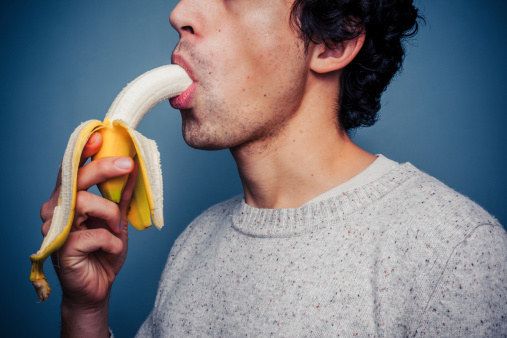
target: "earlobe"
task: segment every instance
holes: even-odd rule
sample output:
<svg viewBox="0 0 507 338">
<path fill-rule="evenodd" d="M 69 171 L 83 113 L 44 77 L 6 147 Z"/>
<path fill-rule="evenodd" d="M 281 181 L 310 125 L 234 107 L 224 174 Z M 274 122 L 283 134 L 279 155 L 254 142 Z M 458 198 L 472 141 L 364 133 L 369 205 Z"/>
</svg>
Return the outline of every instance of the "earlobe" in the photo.
<svg viewBox="0 0 507 338">
<path fill-rule="evenodd" d="M 333 46 L 327 47 L 325 43 L 313 44 L 311 51 L 310 69 L 317 73 L 327 73 L 345 68 L 355 57 L 358 54 L 364 43 L 365 38 L 365 34 L 364 32 L 352 39 L 343 41 Z"/>
</svg>

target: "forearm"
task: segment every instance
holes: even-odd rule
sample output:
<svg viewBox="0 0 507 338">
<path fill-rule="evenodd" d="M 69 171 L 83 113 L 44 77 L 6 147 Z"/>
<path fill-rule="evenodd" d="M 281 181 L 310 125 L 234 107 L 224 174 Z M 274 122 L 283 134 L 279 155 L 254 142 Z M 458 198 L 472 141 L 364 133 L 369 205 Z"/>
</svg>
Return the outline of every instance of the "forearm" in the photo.
<svg viewBox="0 0 507 338">
<path fill-rule="evenodd" d="M 85 308 L 71 304 L 70 302 L 63 300 L 61 306 L 61 337 L 67 338 L 74 337 L 109 337 L 108 322 L 108 304 L 107 301 L 104 305 L 92 308 Z"/>
</svg>

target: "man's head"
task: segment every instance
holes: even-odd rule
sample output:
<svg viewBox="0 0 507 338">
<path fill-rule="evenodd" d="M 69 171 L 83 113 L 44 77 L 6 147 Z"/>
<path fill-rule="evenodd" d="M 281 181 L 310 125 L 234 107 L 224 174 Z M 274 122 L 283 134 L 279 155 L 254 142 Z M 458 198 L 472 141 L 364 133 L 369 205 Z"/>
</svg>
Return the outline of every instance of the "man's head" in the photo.
<svg viewBox="0 0 507 338">
<path fill-rule="evenodd" d="M 195 148 L 212 149 L 229 148 L 275 135 L 297 113 L 309 92 L 321 85 L 334 86 L 333 96 L 324 99 L 334 101 L 341 128 L 347 130 L 363 125 L 371 125 L 379 108 L 380 95 L 400 66 L 403 56 L 401 38 L 417 30 L 417 11 L 409 1 L 283 0 L 181 0 L 170 15 L 171 25 L 180 33 L 180 42 L 173 53 L 186 61 L 196 81 L 196 88 L 187 110 L 182 108 L 183 134 L 187 143 Z M 315 114 L 319 114 L 319 107 L 315 107 Z"/>
</svg>

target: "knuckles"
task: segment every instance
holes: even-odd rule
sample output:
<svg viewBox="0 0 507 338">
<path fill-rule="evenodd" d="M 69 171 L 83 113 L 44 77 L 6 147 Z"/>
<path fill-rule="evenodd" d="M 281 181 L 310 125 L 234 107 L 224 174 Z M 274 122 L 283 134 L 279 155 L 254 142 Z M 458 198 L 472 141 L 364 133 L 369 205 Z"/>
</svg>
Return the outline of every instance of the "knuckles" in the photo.
<svg viewBox="0 0 507 338">
<path fill-rule="evenodd" d="M 47 234 L 49 230 L 50 226 L 50 222 L 46 221 L 42 224 L 41 229 L 41 233 L 44 238 Z"/>
<path fill-rule="evenodd" d="M 102 158 L 95 161 L 96 162 L 96 166 L 97 174 L 102 180 L 107 180 L 107 179 L 119 176 L 120 174 L 124 175 L 125 173 L 120 171 L 115 165 L 114 162 L 117 158 L 118 157 L 109 157 L 105 158 Z"/>
<path fill-rule="evenodd" d="M 78 189 L 82 190 L 86 190 L 91 186 L 105 181 L 111 178 L 123 175 L 125 175 L 125 171 L 120 169 L 115 166 L 114 162 L 118 157 L 105 157 L 98 159 L 94 160 L 89 163 L 78 169 Z"/>
<path fill-rule="evenodd" d="M 52 211 L 50 206 L 50 202 L 49 201 L 45 201 L 47 202 L 43 203 L 40 209 L 40 217 L 42 222 L 46 222 L 48 218 L 52 217 L 51 216 Z"/>
<path fill-rule="evenodd" d="M 46 214 L 44 204 L 43 205 L 40 209 L 40 211 L 39 215 L 42 222 L 45 222 L 46 218 L 45 216 Z"/>
<path fill-rule="evenodd" d="M 97 243 L 106 243 L 112 240 L 111 239 L 112 234 L 107 230 L 103 228 L 100 228 L 96 229 L 83 231 L 82 230 L 80 239 L 85 241 Z"/>
<path fill-rule="evenodd" d="M 86 231 L 85 230 L 84 235 L 87 239 L 92 240 L 98 242 L 103 242 L 106 240 L 107 236 L 107 230 L 100 228 L 98 229 L 93 230 L 95 231 Z"/>
<path fill-rule="evenodd" d="M 81 215 L 86 216 L 87 213 L 90 208 L 90 198 L 87 191 L 77 191 L 76 198 L 76 211 Z"/>
</svg>

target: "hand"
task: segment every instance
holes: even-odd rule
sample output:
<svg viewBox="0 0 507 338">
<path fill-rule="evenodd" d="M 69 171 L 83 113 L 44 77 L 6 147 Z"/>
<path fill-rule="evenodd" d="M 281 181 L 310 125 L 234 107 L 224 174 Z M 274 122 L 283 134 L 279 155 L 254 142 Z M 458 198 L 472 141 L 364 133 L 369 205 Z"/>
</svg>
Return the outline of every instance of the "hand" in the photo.
<svg viewBox="0 0 507 338">
<path fill-rule="evenodd" d="M 128 242 L 127 211 L 136 181 L 137 169 L 132 159 L 121 157 L 112 157 L 95 160 L 83 166 L 87 158 L 95 154 L 100 148 L 102 141 L 100 133 L 93 133 L 83 151 L 77 178 L 77 191 L 75 211 L 75 215 L 71 231 L 64 245 L 51 256 L 53 264 L 61 284 L 63 295 L 62 305 L 76 309 L 97 309 L 106 307 L 112 285 L 126 258 Z M 86 190 L 92 186 L 113 177 L 130 174 L 119 205 Z M 43 237 L 47 234 L 51 221 L 53 210 L 57 202 L 60 191 L 60 173 L 55 188 L 50 198 L 41 208 L 41 217 L 43 221 L 42 229 Z M 130 168 L 116 166 L 121 160 L 126 161 Z"/>
</svg>

